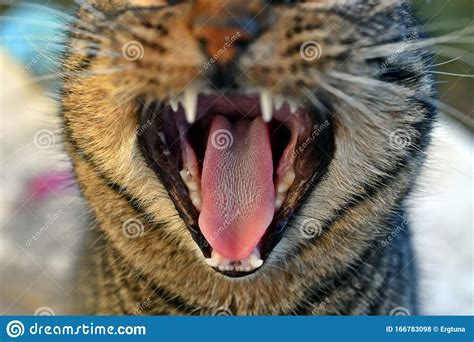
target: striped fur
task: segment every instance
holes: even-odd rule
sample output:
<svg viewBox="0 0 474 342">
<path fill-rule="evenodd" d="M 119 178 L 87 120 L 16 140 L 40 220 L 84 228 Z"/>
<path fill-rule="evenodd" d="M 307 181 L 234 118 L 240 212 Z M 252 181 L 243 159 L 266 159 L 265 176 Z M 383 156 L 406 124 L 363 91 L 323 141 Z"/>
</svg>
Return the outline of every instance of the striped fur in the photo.
<svg viewBox="0 0 474 342">
<path fill-rule="evenodd" d="M 62 96 L 62 111 L 67 149 L 73 162 L 77 181 L 93 212 L 91 224 L 94 244 L 85 252 L 80 288 L 87 293 L 79 297 L 78 311 L 101 314 L 214 314 L 222 312 L 241 315 L 324 314 L 387 314 L 396 307 L 404 307 L 416 314 L 416 262 L 413 258 L 403 201 L 412 189 L 423 160 L 434 115 L 430 100 L 434 96 L 430 72 L 430 55 L 425 51 L 411 49 L 410 41 L 423 38 L 423 32 L 410 13 L 408 4 L 400 0 L 332 0 L 306 1 L 274 9 L 277 20 L 251 45 L 241 60 L 241 69 L 247 71 L 238 81 L 241 86 L 265 86 L 306 101 L 314 108 L 328 112 L 335 139 L 334 155 L 324 178 L 311 190 L 286 230 L 284 236 L 260 271 L 248 277 L 230 280 L 209 268 L 178 214 L 166 190 L 156 175 L 147 165 L 137 146 L 137 131 L 140 103 L 158 102 L 167 96 L 176 94 L 192 79 L 200 77 L 205 59 L 185 26 L 190 5 L 161 6 L 162 1 L 147 1 L 154 6 L 130 9 L 127 0 L 93 0 L 78 9 L 78 20 L 71 28 L 70 50 L 64 58 L 65 75 Z M 308 64 L 300 56 L 300 46 L 307 41 L 317 41 L 322 46 L 322 58 Z M 122 55 L 123 45 L 136 40 L 144 47 L 143 58 L 130 63 Z M 135 240 L 125 237 L 121 227 L 129 219 L 138 219 L 144 225 L 144 234 Z M 322 235 L 310 240 L 303 238 L 300 228 L 308 218 L 324 229 Z M 406 144 L 393 143 L 401 133 Z M 399 49 L 385 46 L 398 41 Z M 383 244 L 388 235 L 394 238 Z"/>
</svg>

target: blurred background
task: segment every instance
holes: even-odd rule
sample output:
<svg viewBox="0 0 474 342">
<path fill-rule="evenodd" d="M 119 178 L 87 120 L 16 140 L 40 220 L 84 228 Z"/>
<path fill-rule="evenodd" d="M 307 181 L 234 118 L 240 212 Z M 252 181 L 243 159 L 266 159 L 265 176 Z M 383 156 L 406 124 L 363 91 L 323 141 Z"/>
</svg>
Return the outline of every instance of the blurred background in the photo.
<svg viewBox="0 0 474 342">
<path fill-rule="evenodd" d="M 87 211 L 71 181 L 70 165 L 63 151 L 57 114 L 56 96 L 59 83 L 58 64 L 67 23 L 71 20 L 72 1 L 17 2 L 0 0 L 0 173 L 1 177 L 0 208 L 0 314 L 31 314 L 46 315 L 71 313 L 70 299 L 78 281 L 75 277 L 76 263 L 87 227 L 84 222 Z M 473 52 L 474 2 L 470 0 L 419 0 L 413 2 L 419 20 L 425 23 L 432 36 L 452 36 L 449 42 L 436 45 L 433 49 L 437 56 L 435 69 L 439 95 L 440 118 L 434 133 L 434 140 L 417 190 L 410 200 L 410 213 L 420 271 L 420 295 L 422 314 L 474 315 L 473 220 L 473 144 L 474 116 L 473 107 L 474 81 L 472 77 L 474 61 Z"/>
</svg>

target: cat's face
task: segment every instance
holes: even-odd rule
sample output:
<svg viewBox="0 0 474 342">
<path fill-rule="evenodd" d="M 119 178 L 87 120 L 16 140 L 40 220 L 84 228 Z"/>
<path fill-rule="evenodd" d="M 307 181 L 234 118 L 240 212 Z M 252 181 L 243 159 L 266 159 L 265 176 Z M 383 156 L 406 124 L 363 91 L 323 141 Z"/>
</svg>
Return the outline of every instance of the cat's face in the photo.
<svg viewBox="0 0 474 342">
<path fill-rule="evenodd" d="M 81 8 L 78 21 L 72 31 L 72 53 L 67 63 L 70 73 L 81 72 L 65 82 L 65 116 L 70 144 L 87 158 L 107 183 L 112 184 L 130 200 L 148 229 L 158 229 L 200 268 L 213 269 L 230 277 L 276 273 L 292 265 L 310 265 L 312 269 L 350 260 L 351 253 L 363 248 L 365 243 L 381 233 L 388 217 L 406 195 L 419 165 L 417 152 L 424 147 L 431 118 L 424 98 L 431 95 L 429 77 L 425 74 L 427 63 L 421 52 L 410 49 L 410 43 L 422 35 L 403 1 L 360 1 L 326 0 L 304 1 L 216 1 L 93 1 Z M 102 228 L 116 240 L 125 239 L 110 230 L 121 228 L 104 224 Z M 113 215 L 120 216 L 113 204 L 97 203 Z M 87 187 L 87 175 L 79 169 L 79 181 Z M 147 244 L 154 245 L 153 235 L 147 235 Z M 99 201 L 86 191 L 89 202 Z"/>
</svg>

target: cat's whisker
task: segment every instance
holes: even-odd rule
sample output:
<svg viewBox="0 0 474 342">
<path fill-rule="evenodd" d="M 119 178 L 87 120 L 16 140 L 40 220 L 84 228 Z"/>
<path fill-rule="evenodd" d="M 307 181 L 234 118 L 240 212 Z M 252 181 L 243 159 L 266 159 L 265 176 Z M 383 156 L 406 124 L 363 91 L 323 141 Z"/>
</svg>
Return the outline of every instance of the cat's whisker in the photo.
<svg viewBox="0 0 474 342">
<path fill-rule="evenodd" d="M 19 41 L 27 40 L 31 42 L 41 42 L 54 44 L 59 45 L 65 45 L 69 43 L 66 36 L 62 33 L 59 33 L 52 37 L 49 35 L 30 35 L 26 34 L 10 35 L 3 35 L 0 39 L 0 41 L 6 42 L 7 41 Z M 109 37 L 97 35 L 74 27 L 68 27 L 67 31 L 85 36 L 102 42 L 106 41 L 110 42 L 111 39 Z M 100 47 L 103 50 L 103 46 L 97 43 L 75 37 L 71 37 L 72 41 L 77 41 L 86 43 L 92 46 Z"/>
<path fill-rule="evenodd" d="M 474 74 L 464 74 L 448 72 L 436 71 L 431 71 L 431 73 L 435 74 L 451 76 L 459 77 L 464 78 L 474 78 Z"/>
<path fill-rule="evenodd" d="M 470 66 L 474 66 L 474 60 L 472 54 L 472 52 L 461 49 L 448 46 L 440 45 L 441 46 L 437 46 L 443 49 L 441 50 L 436 52 L 437 55 L 449 58 L 454 58 L 459 57 L 462 63 Z"/>
<path fill-rule="evenodd" d="M 104 25 L 109 29 L 113 31 L 117 24 L 118 23 L 110 21 L 105 15 L 105 14 L 95 7 L 90 3 L 84 0 L 74 0 L 75 3 L 82 8 L 86 10 L 100 22 L 100 25 Z"/>
<path fill-rule="evenodd" d="M 32 18 L 30 17 L 20 17 L 4 15 L 0 15 L 0 21 L 14 21 L 19 22 L 17 21 L 34 24 L 39 23 L 43 26 L 46 27 L 56 28 L 60 28 L 64 27 L 63 23 L 57 22 L 45 22 L 44 20 Z"/>
<path fill-rule="evenodd" d="M 321 113 L 327 113 L 328 111 L 328 109 L 310 90 L 305 88 L 304 90 L 305 90 L 307 98 Z"/>
<path fill-rule="evenodd" d="M 108 50 L 92 50 L 89 48 L 93 48 L 96 46 L 90 45 L 89 46 L 79 47 L 81 48 L 75 47 L 70 47 L 66 46 L 65 49 L 67 51 L 72 52 L 87 53 L 85 54 L 93 53 L 94 56 L 104 56 L 114 58 L 122 56 L 120 53 Z"/>
<path fill-rule="evenodd" d="M 473 22 L 469 19 L 463 18 L 456 18 L 456 20 L 446 20 L 440 21 L 442 20 L 431 21 L 425 28 L 428 32 L 432 33 L 437 31 L 446 32 L 455 30 L 460 31 L 465 29 L 469 27 L 472 23 Z"/>
<path fill-rule="evenodd" d="M 452 63 L 453 62 L 461 60 L 463 58 L 460 56 L 453 58 L 447 61 L 441 62 L 433 65 L 433 67 L 436 67 Z"/>
<path fill-rule="evenodd" d="M 329 77 L 336 78 L 342 80 L 374 87 L 382 87 L 386 89 L 394 92 L 398 92 L 403 91 L 404 96 L 415 96 L 416 92 L 411 89 L 397 84 L 384 81 L 372 78 L 359 76 L 350 74 L 344 72 L 333 70 L 331 70 L 326 73 Z"/>
<path fill-rule="evenodd" d="M 77 27 L 70 26 L 69 28 L 68 26 L 68 31 L 75 33 L 100 41 L 109 41 L 112 39 L 111 38 L 106 36 L 97 34 L 92 32 L 81 29 L 75 28 Z M 73 39 L 78 39 L 76 38 L 75 38 Z"/>
<path fill-rule="evenodd" d="M 29 23 L 39 23 L 43 26 L 48 27 L 56 27 L 61 28 L 65 25 L 71 25 L 75 23 L 80 25 L 86 30 L 92 31 L 96 31 L 95 27 L 89 23 L 73 17 L 62 12 L 53 10 L 50 8 L 39 5 L 38 4 L 22 3 L 22 5 L 30 5 L 26 7 L 32 7 L 46 9 L 53 11 L 58 14 L 58 20 L 56 21 L 46 22 L 46 21 L 29 17 L 22 17 L 10 16 L 4 15 L 0 16 L 0 20 L 11 20 Z M 59 19 L 59 17 L 63 17 L 64 20 Z"/>
<path fill-rule="evenodd" d="M 369 59 L 384 57 L 386 57 L 394 54 L 394 51 L 412 51 L 434 46 L 444 43 L 455 44 L 471 44 L 474 42 L 474 38 L 466 35 L 467 28 L 459 32 L 455 32 L 438 37 L 423 39 L 415 39 L 411 41 L 407 40 L 393 43 L 382 44 L 371 47 L 362 47 L 358 49 L 358 54 L 364 58 Z"/>
<path fill-rule="evenodd" d="M 84 0 L 74 0 L 74 3 L 81 7 L 85 8 L 88 11 L 95 17 L 100 20 L 105 20 L 107 19 L 104 13 L 103 13 L 88 2 Z"/>
<path fill-rule="evenodd" d="M 70 76 L 78 77 L 76 76 L 86 77 L 90 77 L 96 75 L 112 74 L 126 71 L 128 69 L 115 66 L 111 68 L 97 69 L 92 71 L 88 70 L 87 71 L 67 72 L 59 71 L 52 73 L 32 78 L 25 82 L 23 82 L 15 86 L 12 90 L 19 88 L 25 87 L 32 84 L 40 83 L 46 81 L 56 80 L 61 78 L 65 76 L 72 77 Z"/>
<path fill-rule="evenodd" d="M 90 52 L 89 48 L 93 48 L 97 50 L 93 53 L 96 55 L 100 54 L 100 55 L 112 57 L 118 57 L 122 55 L 121 53 L 109 49 L 105 49 L 103 45 L 82 39 L 76 38 L 72 38 L 67 42 L 65 38 L 58 42 L 55 38 L 45 38 L 45 35 L 32 36 L 24 35 L 26 36 L 16 37 L 15 40 L 13 36 L 3 36 L 4 39 L 0 39 L 0 42 L 12 42 L 28 41 L 42 57 L 49 58 L 49 54 L 44 50 L 48 50 L 51 45 L 56 46 L 60 49 L 65 49 L 68 51 L 74 51 L 88 53 Z M 86 46 L 76 47 L 72 48 L 69 42 L 77 42 L 84 43 Z M 47 43 L 42 46 L 38 46 L 37 43 Z"/>
<path fill-rule="evenodd" d="M 403 96 L 410 96 L 426 102 L 433 106 L 434 106 L 447 113 L 461 122 L 474 129 L 474 122 L 468 115 L 452 107 L 433 97 L 422 96 L 414 92 L 410 89 L 397 84 L 387 82 L 367 77 L 362 77 L 353 75 L 338 71 L 331 71 L 327 75 L 346 81 L 361 84 L 379 89 L 382 87 L 397 94 L 403 94 Z"/>
<path fill-rule="evenodd" d="M 319 75 L 319 86 L 329 93 L 335 96 L 355 109 L 362 114 L 364 114 L 364 118 L 372 125 L 380 125 L 384 118 L 376 111 L 372 111 L 364 104 L 354 97 L 351 96 L 339 89 L 331 85 L 323 78 L 319 72 L 317 72 Z M 337 113 L 341 114 L 343 111 L 338 111 Z"/>
<path fill-rule="evenodd" d="M 465 124 L 472 129 L 474 129 L 474 121 L 470 116 L 463 112 L 439 100 L 435 98 L 429 98 L 431 99 L 427 99 L 427 101 L 429 100 L 432 105 L 436 106 L 439 110 L 448 114 L 456 119 L 460 122 L 464 124 Z"/>
<path fill-rule="evenodd" d="M 57 7 L 48 6 L 42 5 L 38 3 L 24 1 L 20 2 L 15 5 L 14 4 L 13 5 L 11 0 L 0 0 L 0 5 L 16 7 L 22 7 L 38 9 L 53 13 L 57 13 L 57 14 L 70 19 L 71 20 L 80 20 L 80 19 L 73 16 L 61 10 Z"/>
</svg>

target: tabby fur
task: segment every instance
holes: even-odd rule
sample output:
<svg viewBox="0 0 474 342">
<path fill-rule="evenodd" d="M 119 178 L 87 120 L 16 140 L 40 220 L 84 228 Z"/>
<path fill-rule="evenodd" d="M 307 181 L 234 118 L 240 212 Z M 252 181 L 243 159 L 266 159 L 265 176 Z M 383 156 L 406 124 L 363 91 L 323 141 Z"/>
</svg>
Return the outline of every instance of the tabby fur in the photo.
<svg viewBox="0 0 474 342">
<path fill-rule="evenodd" d="M 91 244 L 86 248 L 81 266 L 77 312 L 95 314 L 211 315 L 216 314 L 252 315 L 388 315 L 395 308 L 404 307 L 414 315 L 417 311 L 416 261 L 413 254 L 405 200 L 412 190 L 423 162 L 435 111 L 430 102 L 434 95 L 428 51 L 411 48 L 411 41 L 423 38 L 423 30 L 412 15 L 409 2 L 400 0 L 317 0 L 270 6 L 275 20 L 252 43 L 237 62 L 245 72 L 238 79 L 239 86 L 263 86 L 302 100 L 310 100 L 311 105 L 327 112 L 335 143 L 332 159 L 324 177 L 309 193 L 261 270 L 244 278 L 232 279 L 217 273 L 208 266 L 179 215 L 166 189 L 146 162 L 137 145 L 140 110 L 144 104 L 156 103 L 179 92 L 192 79 L 201 78 L 206 57 L 186 25 L 191 4 L 185 1 L 170 5 L 157 1 L 91 0 L 78 7 L 76 21 L 71 25 L 69 47 L 64 59 L 64 79 L 61 100 L 66 146 L 74 167 L 77 183 L 91 209 Z M 310 62 L 301 58 L 300 46 L 307 41 L 316 41 L 321 45 L 322 57 Z M 131 61 L 123 56 L 123 47 L 133 40 L 143 45 L 143 58 Z M 143 226 L 143 234 L 132 240 L 121 229 L 130 220 Z M 306 219 L 321 227 L 322 233 L 310 239 L 300 233 Z"/>
</svg>

